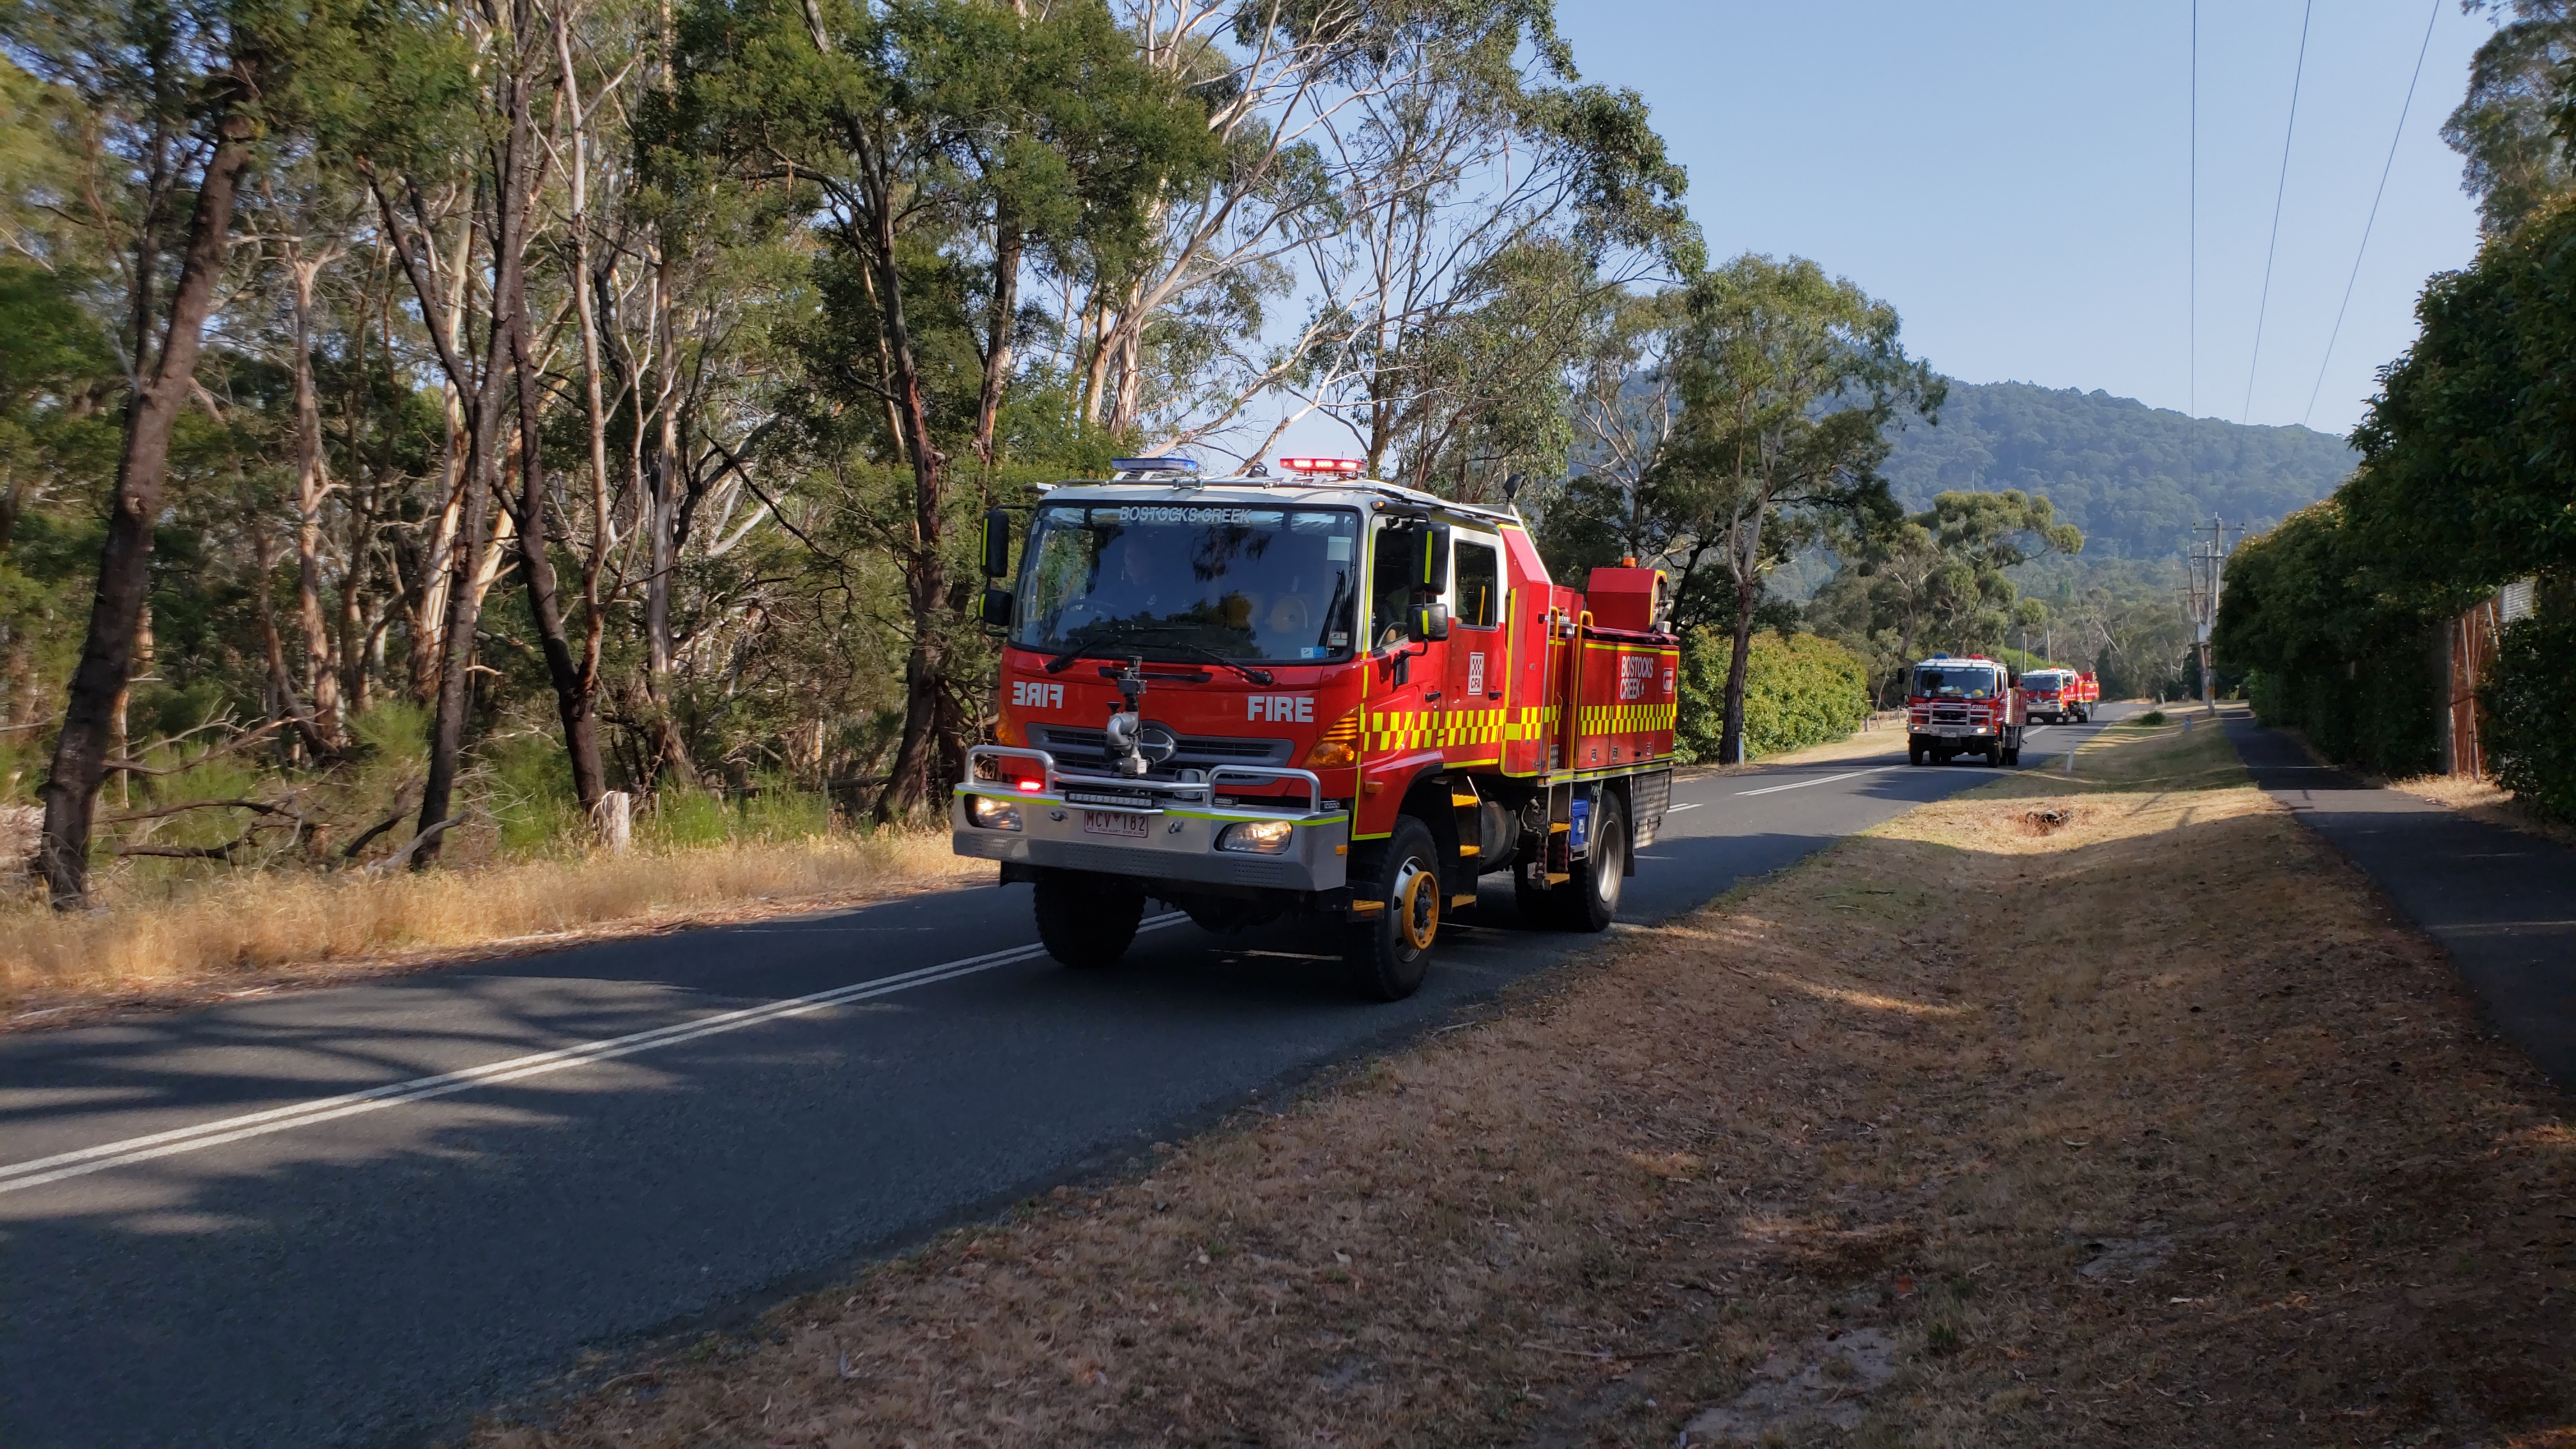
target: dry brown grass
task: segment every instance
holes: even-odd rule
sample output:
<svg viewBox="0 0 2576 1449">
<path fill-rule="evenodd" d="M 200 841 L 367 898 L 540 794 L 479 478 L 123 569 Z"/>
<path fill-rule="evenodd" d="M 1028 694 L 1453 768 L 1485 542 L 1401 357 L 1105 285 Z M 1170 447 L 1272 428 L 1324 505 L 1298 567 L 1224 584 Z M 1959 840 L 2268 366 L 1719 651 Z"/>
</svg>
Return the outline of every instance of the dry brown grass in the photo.
<svg viewBox="0 0 2576 1449">
<path fill-rule="evenodd" d="M 2026 776 L 1912 814 L 1674 928 L 1628 934 L 1539 992 L 1273 1115 L 1257 1113 L 1175 1150 L 1141 1181 L 1054 1196 L 773 1313 L 759 1332 L 649 1361 L 528 1428 L 488 1427 L 481 1445 L 1668 1444 L 1738 1438 L 1789 1444 L 2576 1444 L 2576 1133 L 2531 1067 L 2479 1030 L 2449 968 L 2428 944 L 2391 926 L 2363 879 L 2245 782 L 2218 732 L 2126 731 L 2087 750 L 2078 781 Z"/>
<path fill-rule="evenodd" d="M 623 933 L 839 903 L 926 884 L 991 875 L 991 865 L 954 858 L 947 834 L 885 832 L 532 861 L 423 873 L 304 875 L 252 871 L 195 884 L 171 897 L 59 916 L 26 894 L 0 908 L 0 1029 L 92 1018 L 102 1009 L 161 1004 L 410 968 L 492 948 L 562 945 L 568 936 Z"/>
<path fill-rule="evenodd" d="M 2482 822 L 2552 839 L 2564 844 L 2576 845 L 2576 827 L 2540 816 L 2511 792 L 2501 788 L 2492 779 L 2435 775 L 2389 781 L 2390 787 L 2446 806 Z"/>
</svg>

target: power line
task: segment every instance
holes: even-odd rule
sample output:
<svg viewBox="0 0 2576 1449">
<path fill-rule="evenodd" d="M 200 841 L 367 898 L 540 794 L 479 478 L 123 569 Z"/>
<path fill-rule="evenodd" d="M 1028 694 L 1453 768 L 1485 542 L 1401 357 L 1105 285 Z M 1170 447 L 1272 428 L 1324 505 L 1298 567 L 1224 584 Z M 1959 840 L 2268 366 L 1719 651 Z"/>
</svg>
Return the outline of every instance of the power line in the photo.
<svg viewBox="0 0 2576 1449">
<path fill-rule="evenodd" d="M 2304 52 L 2313 10 L 2313 0 L 2307 0 L 2303 18 L 2279 179 L 2276 189 L 2276 204 L 2262 288 L 2258 302 L 2258 316 L 2243 413 L 2240 421 L 2250 423 L 2251 398 L 2258 369 L 2260 344 L 2268 302 L 2268 289 L 2277 248 L 2278 228 L 2286 191 L 2286 179 L 2304 65 Z"/>
<path fill-rule="evenodd" d="M 2388 154 L 2347 285 L 2309 403 L 2302 416 L 2302 426 L 2307 424 L 2321 390 L 2367 247 L 2409 113 L 2435 25 L 2445 0 L 2434 0 L 2419 54 Z"/>
</svg>

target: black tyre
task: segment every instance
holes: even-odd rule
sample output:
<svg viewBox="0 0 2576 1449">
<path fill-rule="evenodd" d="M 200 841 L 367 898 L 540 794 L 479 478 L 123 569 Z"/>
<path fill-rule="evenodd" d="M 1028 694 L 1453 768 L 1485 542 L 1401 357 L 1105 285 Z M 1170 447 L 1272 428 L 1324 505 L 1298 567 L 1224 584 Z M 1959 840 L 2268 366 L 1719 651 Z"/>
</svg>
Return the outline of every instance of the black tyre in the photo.
<svg viewBox="0 0 2576 1449">
<path fill-rule="evenodd" d="M 1988 745 L 1982 752 L 1984 766 L 1990 768 L 1999 767 L 2005 763 L 2005 751 L 2003 746 L 1999 742 Z"/>
<path fill-rule="evenodd" d="M 1411 996 L 1427 975 L 1430 954 L 1447 904 L 1436 845 L 1429 829 L 1418 819 L 1404 815 L 1382 847 L 1369 880 L 1353 880 L 1355 897 L 1378 900 L 1382 908 L 1346 929 L 1343 956 L 1354 990 L 1368 999 L 1391 1002 Z"/>
<path fill-rule="evenodd" d="M 1926 758 L 1926 753 L 1923 747 L 1918 744 L 1909 747 L 1908 756 L 1910 765 L 1918 767 L 1924 765 Z"/>
<path fill-rule="evenodd" d="M 1034 883 L 1035 916 L 1041 940 L 1049 955 L 1065 966 L 1085 970 L 1109 967 L 1121 958 L 1133 940 L 1142 917 L 1145 897 L 1139 883 L 1117 877 L 1051 869 Z"/>
</svg>

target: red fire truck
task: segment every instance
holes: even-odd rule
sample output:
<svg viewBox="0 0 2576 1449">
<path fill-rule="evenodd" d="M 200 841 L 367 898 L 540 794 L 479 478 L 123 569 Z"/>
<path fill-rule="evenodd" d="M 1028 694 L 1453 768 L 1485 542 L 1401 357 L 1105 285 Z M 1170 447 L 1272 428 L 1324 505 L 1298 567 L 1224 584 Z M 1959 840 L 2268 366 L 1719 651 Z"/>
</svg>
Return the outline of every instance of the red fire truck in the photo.
<svg viewBox="0 0 2576 1449">
<path fill-rule="evenodd" d="M 2092 708 L 2100 699 L 2097 676 L 2093 672 L 2052 667 L 2024 672 L 2020 684 L 2029 718 L 2053 724 L 2089 721 Z"/>
<path fill-rule="evenodd" d="M 1981 754 L 1988 766 L 2017 765 L 2027 718 L 2022 696 L 2005 665 L 1988 657 L 1938 654 L 1913 666 L 1908 689 L 1909 760 L 1913 765 L 1944 764 L 1959 754 Z"/>
<path fill-rule="evenodd" d="M 977 747 L 951 805 L 955 851 L 1001 862 L 1002 880 L 1031 882 L 1042 943 L 1068 967 L 1105 967 L 1125 953 L 1150 897 L 1215 930 L 1240 930 L 1303 911 L 1340 923 L 1348 969 L 1364 995 L 1399 1000 L 1419 987 L 1444 915 L 1476 901 L 1478 876 L 1509 869 L 1522 912 L 1550 928 L 1599 931 L 1611 922 L 1636 848 L 1653 842 L 1669 801 L 1679 655 L 1663 573 L 1638 567 L 1594 569 L 1583 592 L 1553 583 L 1516 510 L 1464 505 L 1362 477 L 1352 460 L 1284 458 L 1280 473 L 1203 479 L 1187 458 L 1118 459 L 1110 480 L 1048 488 L 1020 531 L 1004 509 L 986 516 L 984 620 L 1003 634 L 994 743 Z"/>
</svg>

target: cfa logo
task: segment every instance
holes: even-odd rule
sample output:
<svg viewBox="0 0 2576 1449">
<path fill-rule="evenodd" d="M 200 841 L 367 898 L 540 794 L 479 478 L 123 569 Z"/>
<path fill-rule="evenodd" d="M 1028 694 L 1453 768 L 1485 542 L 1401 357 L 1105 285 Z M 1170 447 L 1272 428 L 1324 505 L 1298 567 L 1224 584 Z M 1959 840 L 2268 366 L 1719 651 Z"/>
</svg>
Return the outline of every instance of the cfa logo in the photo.
<svg viewBox="0 0 2576 1449">
<path fill-rule="evenodd" d="M 1274 695 L 1249 695 L 1247 699 L 1247 720 L 1277 722 L 1311 722 L 1313 718 L 1313 698 L 1308 696 Z"/>
<path fill-rule="evenodd" d="M 1037 681 L 1014 681 L 1012 701 L 1014 706 L 1056 709 L 1063 707 L 1064 685 Z"/>
</svg>

